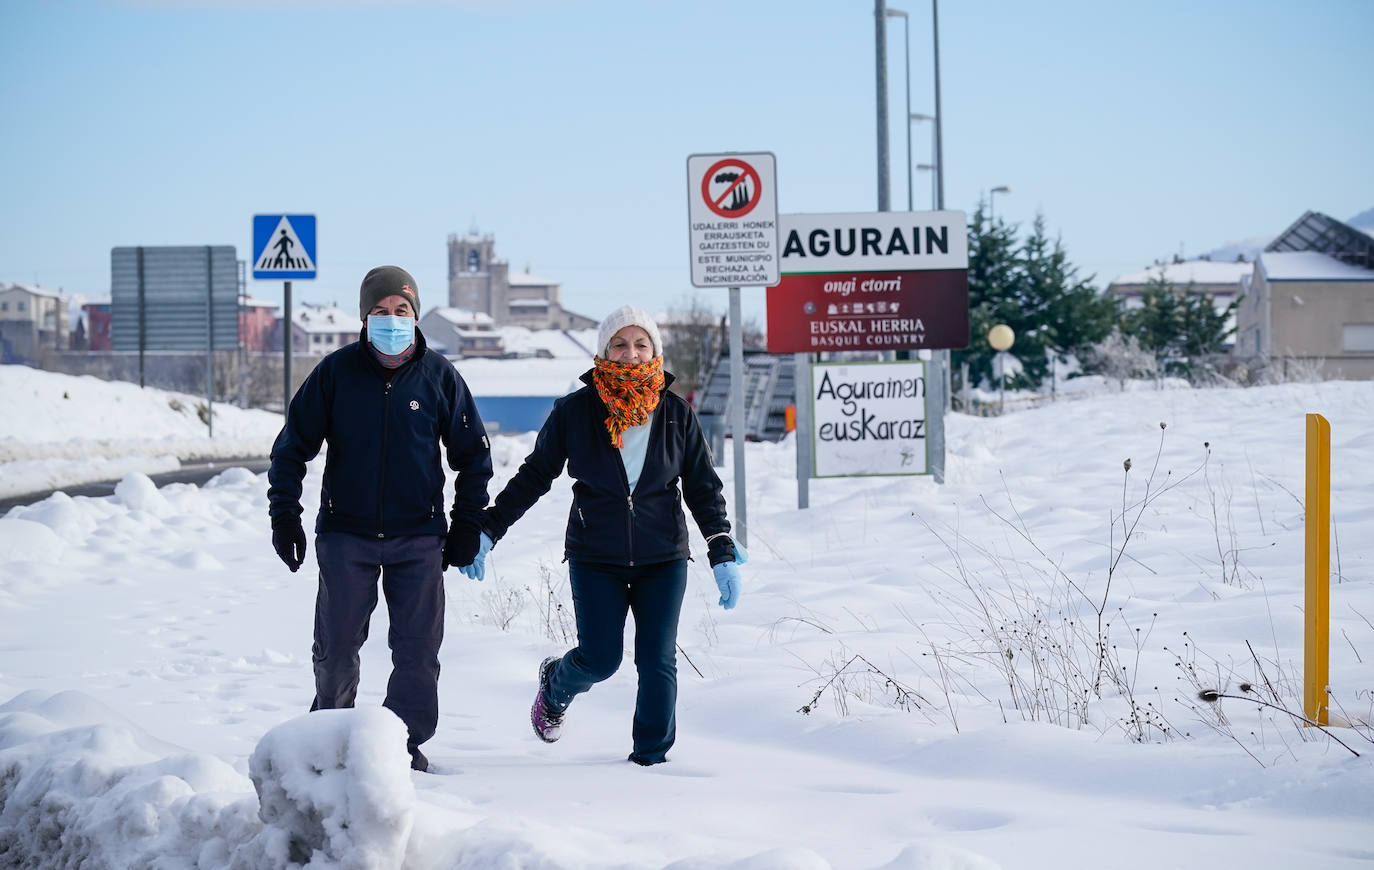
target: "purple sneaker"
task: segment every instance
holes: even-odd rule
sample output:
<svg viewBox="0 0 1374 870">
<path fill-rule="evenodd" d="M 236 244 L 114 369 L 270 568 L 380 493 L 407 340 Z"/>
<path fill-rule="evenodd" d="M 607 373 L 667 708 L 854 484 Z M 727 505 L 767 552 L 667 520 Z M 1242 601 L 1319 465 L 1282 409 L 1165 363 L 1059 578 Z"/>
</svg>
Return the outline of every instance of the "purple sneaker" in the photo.
<svg viewBox="0 0 1374 870">
<path fill-rule="evenodd" d="M 539 678 L 537 694 L 530 713 L 531 723 L 536 734 L 541 741 L 548 743 L 556 742 L 561 735 L 564 712 L 552 710 L 546 699 L 550 673 L 561 657 L 552 656 L 545 659 L 539 667 Z"/>
</svg>

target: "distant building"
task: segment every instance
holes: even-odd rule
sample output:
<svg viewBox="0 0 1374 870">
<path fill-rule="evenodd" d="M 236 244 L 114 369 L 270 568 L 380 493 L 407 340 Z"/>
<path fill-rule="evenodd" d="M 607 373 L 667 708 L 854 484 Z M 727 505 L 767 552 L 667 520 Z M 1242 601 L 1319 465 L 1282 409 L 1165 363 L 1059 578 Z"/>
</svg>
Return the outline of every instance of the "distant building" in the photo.
<svg viewBox="0 0 1374 870">
<path fill-rule="evenodd" d="M 67 350 L 69 345 L 67 303 L 60 292 L 29 284 L 0 282 L 0 360 L 8 362 L 32 362 L 41 352 Z"/>
<path fill-rule="evenodd" d="M 359 339 L 363 323 L 356 312 L 346 312 L 333 305 L 303 303 L 292 308 L 292 353 L 324 356 Z M 276 318 L 277 329 L 274 336 L 273 349 L 282 350 L 281 318 Z"/>
<path fill-rule="evenodd" d="M 1212 297 L 1216 310 L 1223 311 L 1242 293 L 1242 281 L 1253 272 L 1253 263 L 1244 261 L 1220 262 L 1202 259 L 1196 260 L 1176 260 L 1170 263 L 1153 265 L 1140 272 L 1119 276 L 1108 287 L 1108 293 L 1117 296 L 1128 310 L 1143 305 L 1143 294 L 1151 282 L 1158 282 L 1161 278 L 1178 292 L 1191 292 Z"/>
<path fill-rule="evenodd" d="M 246 294 L 239 297 L 239 328 L 240 342 L 245 351 L 260 352 L 272 350 L 274 337 L 277 333 L 278 310 L 280 306 L 276 303 L 256 299 Z M 281 349 L 278 341 L 276 349 Z"/>
<path fill-rule="evenodd" d="M 559 282 L 525 273 L 512 275 L 507 261 L 497 259 L 494 252 L 494 238 L 490 235 L 478 235 L 475 231 L 463 236 L 451 234 L 448 239 L 449 271 L 449 306 L 489 314 L 498 326 L 522 326 L 532 329 L 578 329 L 594 327 L 599 321 L 564 309 L 559 299 Z"/>
<path fill-rule="evenodd" d="M 505 353 L 501 334 L 496 327 L 495 321 L 488 313 L 453 307 L 441 307 L 433 309 L 422 317 L 419 324 L 430 348 L 450 357 L 497 357 Z"/>
<path fill-rule="evenodd" d="M 1318 212 L 1308 212 L 1268 245 L 1255 264 L 1247 283 L 1247 293 L 1237 312 L 1237 341 L 1233 352 L 1240 358 L 1267 361 L 1277 358 L 1320 364 L 1325 376 L 1363 379 L 1374 378 L 1374 237 Z"/>
<path fill-rule="evenodd" d="M 86 351 L 108 351 L 112 349 L 112 304 L 108 301 L 86 303 L 82 306 L 83 318 L 86 325 Z"/>
</svg>

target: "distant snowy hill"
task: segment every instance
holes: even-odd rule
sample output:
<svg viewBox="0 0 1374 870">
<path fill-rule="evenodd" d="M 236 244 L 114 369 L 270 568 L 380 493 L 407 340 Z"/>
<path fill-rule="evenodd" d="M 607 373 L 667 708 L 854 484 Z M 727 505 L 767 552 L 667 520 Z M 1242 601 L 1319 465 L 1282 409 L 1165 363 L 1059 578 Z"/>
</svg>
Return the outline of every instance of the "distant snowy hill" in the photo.
<svg viewBox="0 0 1374 870">
<path fill-rule="evenodd" d="M 1216 262 L 1233 262 L 1242 257 L 1246 262 L 1253 262 L 1264 248 L 1275 238 L 1276 234 L 1251 237 L 1236 241 L 1228 242 L 1219 247 L 1205 253 L 1200 257 Z"/>
<path fill-rule="evenodd" d="M 1351 226 L 1369 233 L 1374 234 L 1374 208 L 1371 208 L 1345 221 Z"/>
<path fill-rule="evenodd" d="M 1276 238 L 1278 232 L 1268 235 L 1255 236 L 1240 240 L 1228 242 L 1212 250 L 1202 254 L 1200 258 L 1220 262 L 1232 262 L 1237 260 L 1238 256 L 1243 256 L 1245 260 L 1253 262 L 1265 247 Z M 1346 224 L 1374 235 L 1374 207 L 1344 221 Z"/>
</svg>

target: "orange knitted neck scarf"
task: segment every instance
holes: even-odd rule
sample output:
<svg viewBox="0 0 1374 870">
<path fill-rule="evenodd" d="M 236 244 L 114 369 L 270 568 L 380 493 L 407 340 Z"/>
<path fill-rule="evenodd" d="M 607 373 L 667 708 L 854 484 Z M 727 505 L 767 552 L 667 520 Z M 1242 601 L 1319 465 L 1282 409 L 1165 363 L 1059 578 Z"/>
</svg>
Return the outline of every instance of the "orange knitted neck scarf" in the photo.
<svg viewBox="0 0 1374 870">
<path fill-rule="evenodd" d="M 605 424 L 615 448 L 624 448 L 623 432 L 627 429 L 644 424 L 656 408 L 660 400 L 660 394 L 665 385 L 665 377 L 662 368 L 662 357 L 655 357 L 646 362 L 637 364 L 624 364 L 594 357 L 593 385 L 609 412 Z"/>
</svg>

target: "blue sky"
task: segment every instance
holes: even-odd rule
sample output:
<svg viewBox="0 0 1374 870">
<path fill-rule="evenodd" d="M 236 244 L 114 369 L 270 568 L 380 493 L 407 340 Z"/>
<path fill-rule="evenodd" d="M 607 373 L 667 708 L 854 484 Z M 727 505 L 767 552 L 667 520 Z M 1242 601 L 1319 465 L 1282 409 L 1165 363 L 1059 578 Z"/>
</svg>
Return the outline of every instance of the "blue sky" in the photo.
<svg viewBox="0 0 1374 870">
<path fill-rule="evenodd" d="M 231 243 L 248 260 L 254 213 L 301 212 L 319 216 L 319 279 L 294 283 L 297 300 L 354 302 L 360 277 L 374 264 L 399 263 L 416 274 L 425 307 L 446 301 L 446 237 L 473 228 L 492 233 L 510 266 L 562 281 L 564 306 L 597 317 L 627 299 L 660 310 L 689 294 L 685 160 L 689 153 L 769 150 L 776 154 L 781 212 L 876 211 L 874 24 L 872 0 L 720 2 L 236 2 L 60 2 L 5 0 L 0 7 L 0 278 L 107 295 L 111 246 Z M 1013 188 L 996 199 L 997 215 L 1025 224 L 1040 210 L 1082 270 L 1105 282 L 1159 258 L 1280 231 L 1309 208 L 1345 219 L 1374 205 L 1374 62 L 1368 54 L 1374 3 L 1363 0 L 1108 3 L 1073 0 L 946 2 L 940 8 L 946 206 L 967 211 L 995 184 Z M 892 206 L 906 208 L 902 27 L 895 18 L 889 28 Z M 932 114 L 929 2 L 892 0 L 912 13 L 912 110 Z M 913 127 L 915 162 L 930 162 L 928 126 Z M 281 281 L 248 282 L 250 294 L 280 300 Z M 745 310 L 762 320 L 763 290 L 745 289 Z M 927 173 L 916 173 L 916 208 L 931 201 Z M 697 291 L 724 308 L 724 290 Z"/>
</svg>

